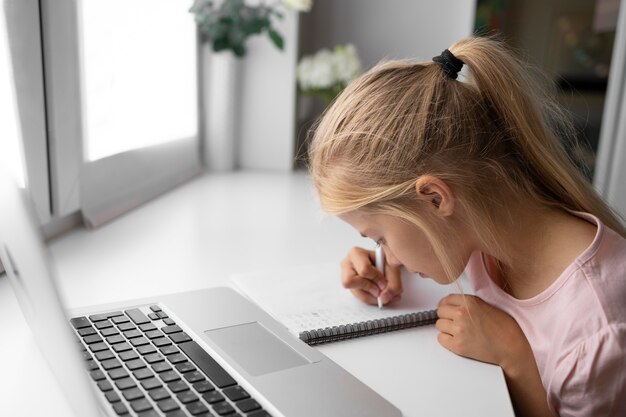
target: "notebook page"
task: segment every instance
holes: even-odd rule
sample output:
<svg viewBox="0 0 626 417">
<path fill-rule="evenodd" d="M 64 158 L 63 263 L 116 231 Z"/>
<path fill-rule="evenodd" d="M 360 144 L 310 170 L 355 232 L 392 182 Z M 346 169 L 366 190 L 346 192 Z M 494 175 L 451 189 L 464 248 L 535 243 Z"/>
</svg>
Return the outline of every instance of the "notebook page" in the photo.
<svg viewBox="0 0 626 417">
<path fill-rule="evenodd" d="M 450 293 L 458 293 L 460 281 L 456 284 L 443 286 L 431 280 L 407 273 L 403 273 L 403 292 L 401 301 L 386 305 L 383 309 L 363 303 L 341 286 L 339 265 L 334 264 L 320 264 L 307 266 L 231 276 L 231 281 L 246 295 L 285 326 L 296 335 L 303 331 L 359 322 L 434 309 L 441 298 Z M 463 291 L 468 294 L 467 285 L 463 285 Z"/>
</svg>

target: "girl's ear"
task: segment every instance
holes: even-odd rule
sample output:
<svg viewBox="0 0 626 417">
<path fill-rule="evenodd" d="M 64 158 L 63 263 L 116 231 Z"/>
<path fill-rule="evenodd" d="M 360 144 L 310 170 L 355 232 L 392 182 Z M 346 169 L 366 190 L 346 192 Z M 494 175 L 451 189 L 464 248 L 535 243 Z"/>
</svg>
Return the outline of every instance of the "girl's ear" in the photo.
<svg viewBox="0 0 626 417">
<path fill-rule="evenodd" d="M 454 203 L 455 205 L 454 195 L 450 187 L 442 180 L 436 177 L 429 175 L 420 176 L 416 181 L 415 188 L 418 200 L 428 203 L 428 205 L 438 216 L 445 217 L 452 215 L 454 211 Z"/>
</svg>

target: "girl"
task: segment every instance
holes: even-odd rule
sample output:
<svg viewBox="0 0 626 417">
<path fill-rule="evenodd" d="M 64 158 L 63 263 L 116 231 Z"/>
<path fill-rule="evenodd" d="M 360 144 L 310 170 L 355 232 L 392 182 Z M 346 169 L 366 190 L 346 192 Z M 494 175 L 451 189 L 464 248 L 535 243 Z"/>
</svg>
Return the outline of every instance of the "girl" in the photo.
<svg viewBox="0 0 626 417">
<path fill-rule="evenodd" d="M 496 41 L 484 38 L 470 38 L 458 42 L 432 61 L 420 64 L 398 61 L 380 64 L 351 84 L 324 114 L 316 129 L 309 151 L 311 175 L 324 211 L 339 216 L 364 235 L 383 245 L 388 266 L 382 275 L 373 266 L 374 253 L 356 247 L 342 263 L 342 283 L 364 302 L 375 304 L 377 295 L 388 303 L 401 295 L 400 266 L 445 284 L 455 280 L 465 270 L 477 296 L 455 294 L 439 301 L 438 342 L 456 354 L 502 366 L 515 409 L 522 416 L 626 416 L 625 346 L 626 339 L 626 230 L 569 160 L 560 143 L 573 133 L 558 109 L 530 79 L 523 66 Z M 466 81 L 457 80 L 458 71 L 465 65 L 469 73 Z"/>
</svg>

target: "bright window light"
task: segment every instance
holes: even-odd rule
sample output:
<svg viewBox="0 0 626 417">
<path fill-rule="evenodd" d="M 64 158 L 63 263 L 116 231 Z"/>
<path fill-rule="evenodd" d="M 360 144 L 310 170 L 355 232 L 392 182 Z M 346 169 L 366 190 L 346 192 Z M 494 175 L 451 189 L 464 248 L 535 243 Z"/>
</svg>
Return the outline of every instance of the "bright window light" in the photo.
<svg viewBox="0 0 626 417">
<path fill-rule="evenodd" d="M 197 136 L 197 102 L 196 30 L 193 16 L 188 11 L 191 3 L 181 0 L 81 0 L 79 4 L 83 82 L 83 111 L 86 157 L 90 161 L 134 149 L 190 137 Z"/>
<path fill-rule="evenodd" d="M 21 142 L 22 138 L 17 106 L 15 86 L 13 75 L 12 65 L 8 41 L 6 20 L 4 13 L 4 8 L 0 6 L 0 120 L 0 166 L 14 176 L 16 180 L 21 187 L 25 187 L 25 180 Z"/>
</svg>

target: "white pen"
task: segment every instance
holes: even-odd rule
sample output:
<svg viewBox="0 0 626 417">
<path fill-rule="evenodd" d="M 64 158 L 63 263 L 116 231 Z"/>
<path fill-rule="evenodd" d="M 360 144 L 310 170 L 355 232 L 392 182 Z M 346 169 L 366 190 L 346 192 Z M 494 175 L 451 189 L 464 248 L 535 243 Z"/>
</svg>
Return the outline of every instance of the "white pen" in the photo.
<svg viewBox="0 0 626 417">
<path fill-rule="evenodd" d="M 385 262 L 384 253 L 382 247 L 383 246 L 379 243 L 378 242 L 375 251 L 375 265 L 378 270 L 384 275 L 385 271 Z M 380 295 L 377 298 L 378 307 L 380 310 L 383 306 L 383 304 Z"/>
</svg>

